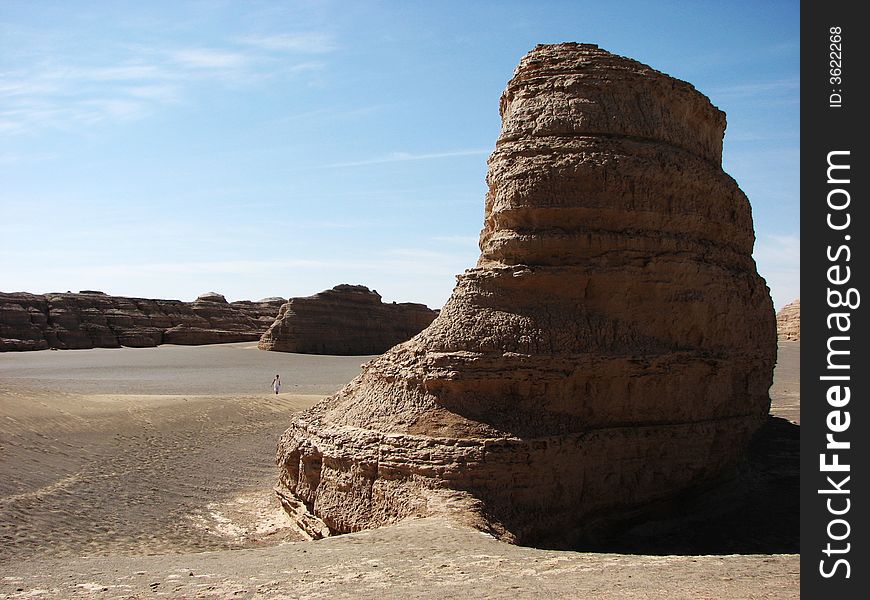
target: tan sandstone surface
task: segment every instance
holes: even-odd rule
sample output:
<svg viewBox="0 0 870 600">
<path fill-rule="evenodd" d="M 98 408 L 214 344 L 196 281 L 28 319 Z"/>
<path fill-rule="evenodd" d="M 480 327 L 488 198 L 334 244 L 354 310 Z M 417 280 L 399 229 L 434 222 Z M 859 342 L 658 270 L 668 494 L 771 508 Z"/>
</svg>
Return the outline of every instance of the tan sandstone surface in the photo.
<svg viewBox="0 0 870 600">
<path fill-rule="evenodd" d="M 778 339 L 784 341 L 800 341 L 800 300 L 799 298 L 785 306 L 776 314 Z"/>
<path fill-rule="evenodd" d="M 393 346 L 411 338 L 431 323 L 438 313 L 420 303 L 384 303 L 377 292 L 360 285 L 342 284 L 309 297 L 292 298 L 282 306 L 274 322 L 260 339 L 259 348 L 265 350 L 301 353 L 341 355 L 365 355 L 380 354 Z"/>
<path fill-rule="evenodd" d="M 258 352 L 253 343 L 212 346 L 24 353 L 0 354 L 0 598 L 485 598 L 799 598 L 796 426 L 775 418 L 758 434 L 749 468 L 768 487 L 729 514 L 711 513 L 668 536 L 662 519 L 650 532 L 655 542 L 619 554 L 616 547 L 597 552 L 549 551 L 511 545 L 444 517 L 408 520 L 398 525 L 310 542 L 292 542 L 296 536 L 272 491 L 275 470 L 270 455 L 289 417 L 342 385 L 359 372 L 360 358 Z M 799 342 L 783 342 L 774 380 L 772 414 L 795 419 L 799 408 Z M 276 397 L 267 388 L 275 372 L 281 373 L 286 390 Z"/>
<path fill-rule="evenodd" d="M 257 340 L 272 323 L 284 299 L 269 298 L 258 301 L 239 301 L 230 303 L 220 294 L 212 292 L 201 295 L 193 302 L 113 296 L 97 291 L 83 291 L 78 293 L 31 294 L 27 293 L 0 293 L 0 351 L 42 350 L 47 348 L 70 349 L 133 347 L 151 347 L 163 344 L 185 344 L 194 345 Z"/>
<path fill-rule="evenodd" d="M 518 543 L 573 547 L 580 539 L 594 544 L 620 523 L 689 491 L 701 491 L 733 476 L 752 435 L 765 422 L 776 349 L 775 317 L 768 291 L 751 258 L 754 236 L 749 201 L 720 165 L 725 115 L 691 86 L 640 63 L 585 44 L 540 45 L 522 59 L 500 100 L 502 130 L 489 163 L 480 259 L 458 279 L 457 287 L 431 326 L 368 364 L 361 375 L 338 393 L 296 418 L 282 437 L 278 453 L 281 497 L 290 514 L 314 536 L 376 527 L 409 517 L 459 511 L 481 528 Z"/>
</svg>

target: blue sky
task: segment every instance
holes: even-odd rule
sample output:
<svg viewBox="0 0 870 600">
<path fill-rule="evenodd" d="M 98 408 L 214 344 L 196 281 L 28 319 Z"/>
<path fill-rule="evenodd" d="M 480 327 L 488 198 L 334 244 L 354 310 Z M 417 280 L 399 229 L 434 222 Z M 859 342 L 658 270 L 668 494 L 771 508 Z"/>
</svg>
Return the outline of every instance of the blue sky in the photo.
<svg viewBox="0 0 870 600">
<path fill-rule="evenodd" d="M 191 299 L 205 291 L 219 291 L 232 300 L 308 295 L 340 283 L 360 283 L 376 289 L 389 301 L 420 301 L 439 308 L 451 293 L 455 275 L 476 262 L 485 190 L 486 159 L 499 135 L 498 99 L 521 56 L 538 43 L 591 42 L 692 83 L 728 115 L 723 164 L 751 199 L 757 238 L 755 256 L 778 308 L 799 295 L 799 2 L 671 2 L 361 1 L 43 2 L 0 0 L 0 290 L 36 292 L 99 289 L 115 295 Z"/>
</svg>

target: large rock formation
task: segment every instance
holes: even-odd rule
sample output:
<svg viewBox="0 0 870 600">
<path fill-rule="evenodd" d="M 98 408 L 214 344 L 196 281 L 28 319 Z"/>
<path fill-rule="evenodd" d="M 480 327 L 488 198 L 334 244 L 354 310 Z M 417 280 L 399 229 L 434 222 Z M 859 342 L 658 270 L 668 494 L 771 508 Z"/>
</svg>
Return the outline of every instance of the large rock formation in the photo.
<svg viewBox="0 0 870 600">
<path fill-rule="evenodd" d="M 296 418 L 278 443 L 279 494 L 286 508 L 313 536 L 375 527 L 413 515 L 455 510 L 509 540 L 539 544 L 567 544 L 678 494 L 712 485 L 733 473 L 752 435 L 766 419 L 776 348 L 776 331 L 770 295 L 751 258 L 754 236 L 748 199 L 720 166 L 725 116 L 689 84 L 592 45 L 563 44 L 538 46 L 522 60 L 501 99 L 502 131 L 490 161 L 478 266 L 465 272 L 435 322 L 420 334 L 369 363 L 354 382 Z"/>
<path fill-rule="evenodd" d="M 782 341 L 800 341 L 800 300 L 799 298 L 783 307 L 776 316 L 778 339 Z"/>
<path fill-rule="evenodd" d="M 408 340 L 430 324 L 438 314 L 421 303 L 382 303 L 380 295 L 364 286 L 343 284 L 309 297 L 292 298 L 281 307 L 278 317 L 262 337 L 259 344 L 259 349 L 312 354 L 355 355 L 380 354 L 395 345 Z"/>
<path fill-rule="evenodd" d="M 193 304 L 174 300 L 155 300 L 110 296 L 94 290 L 77 293 L 57 293 L 41 295 L 22 293 L 0 293 L 0 350 L 34 350 L 50 348 L 72 349 L 127 346 L 148 347 L 164 343 L 183 344 L 202 344 L 257 340 L 273 321 L 284 300 L 279 298 L 256 302 L 244 301 L 229 303 L 219 294 L 212 293 L 201 296 Z"/>
</svg>

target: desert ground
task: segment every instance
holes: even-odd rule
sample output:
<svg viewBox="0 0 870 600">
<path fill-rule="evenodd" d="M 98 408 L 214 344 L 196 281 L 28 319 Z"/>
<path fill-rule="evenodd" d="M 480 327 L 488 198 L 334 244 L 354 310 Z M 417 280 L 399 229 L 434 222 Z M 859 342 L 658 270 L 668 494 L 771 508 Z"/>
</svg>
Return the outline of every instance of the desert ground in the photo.
<svg viewBox="0 0 870 600">
<path fill-rule="evenodd" d="M 442 517 L 410 520 L 394 526 L 315 541 L 303 541 L 287 521 L 270 488 L 277 473 L 273 461 L 275 442 L 293 415 L 351 380 L 368 357 L 337 357 L 261 352 L 251 343 L 193 346 L 0 353 L 0 598 L 668 598 L 799 598 L 797 469 L 800 401 L 799 342 L 782 342 L 773 388 L 771 418 L 757 437 L 741 475 L 730 484 L 694 498 L 629 531 L 624 539 L 591 551 L 561 551 L 512 546 Z M 285 384 L 277 397 L 268 387 L 276 372 Z"/>
</svg>

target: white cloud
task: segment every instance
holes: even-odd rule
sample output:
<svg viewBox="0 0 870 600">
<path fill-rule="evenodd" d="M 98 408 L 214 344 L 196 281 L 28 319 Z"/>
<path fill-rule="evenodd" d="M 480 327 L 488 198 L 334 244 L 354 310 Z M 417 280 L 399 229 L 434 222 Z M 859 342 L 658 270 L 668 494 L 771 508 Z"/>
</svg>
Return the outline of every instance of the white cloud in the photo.
<svg viewBox="0 0 870 600">
<path fill-rule="evenodd" d="M 432 237 L 432 240 L 438 243 L 445 244 L 453 244 L 463 246 L 471 245 L 476 247 L 479 242 L 479 236 L 451 235 L 449 236 L 436 236 Z"/>
<path fill-rule="evenodd" d="M 0 75 L 0 79 L 5 80 L 0 82 L 0 97 L 29 96 L 53 93 L 58 90 L 58 85 L 52 82 L 33 80 L 27 80 L 25 72 L 5 72 Z"/>
<path fill-rule="evenodd" d="M 275 60 L 274 50 L 324 53 L 331 48 L 332 38 L 324 33 L 311 33 L 246 38 L 244 43 L 222 47 L 179 46 L 166 48 L 158 46 L 126 45 L 88 64 L 65 63 L 63 55 L 30 56 L 30 62 L 0 73 L 0 133 L 20 134 L 43 128 L 72 129 L 79 125 L 92 125 L 101 121 L 142 119 L 152 114 L 159 108 L 184 101 L 187 92 L 195 86 L 207 84 L 229 86 L 277 77 L 294 78 L 324 69 L 325 63 L 318 61 Z"/>
<path fill-rule="evenodd" d="M 338 163 L 323 166 L 322 168 L 337 168 L 363 166 L 377 164 L 411 161 L 416 161 L 488 154 L 492 150 L 480 149 L 471 149 L 467 150 L 459 150 L 419 154 L 415 154 L 404 152 L 395 152 L 383 157 Z"/>
<path fill-rule="evenodd" d="M 770 264 L 783 265 L 799 265 L 800 259 L 800 237 L 796 235 L 764 235 L 758 239 L 755 247 L 754 254 L 756 260 L 760 260 Z"/>
<path fill-rule="evenodd" d="M 449 260 L 454 257 L 444 252 L 415 248 L 398 248 L 387 251 L 385 255 L 397 257 L 401 260 L 409 260 L 427 262 Z"/>
<path fill-rule="evenodd" d="M 123 92 L 132 97 L 152 100 L 164 103 L 170 103 L 180 101 L 180 90 L 179 86 L 172 84 L 161 84 L 155 83 L 153 84 L 136 85 L 123 88 Z"/>
<path fill-rule="evenodd" d="M 237 39 L 240 43 L 271 51 L 299 53 L 326 53 L 335 50 L 337 46 L 332 36 L 328 34 L 316 32 L 308 32 L 304 33 L 289 33 L 273 35 L 247 36 Z"/>
<path fill-rule="evenodd" d="M 799 78 L 794 78 L 770 81 L 760 81 L 747 83 L 714 87 L 710 89 L 708 95 L 720 101 L 726 99 L 732 100 L 739 98 L 755 98 L 765 96 L 783 96 L 794 97 L 795 101 L 799 100 L 800 82 Z"/>
<path fill-rule="evenodd" d="M 80 106 L 92 110 L 92 119 L 96 122 L 105 118 L 121 120 L 137 119 L 148 113 L 147 108 L 143 103 L 131 100 L 119 99 L 100 99 L 96 100 L 86 100 L 81 102 Z"/>
<path fill-rule="evenodd" d="M 87 68 L 73 67 L 54 68 L 41 73 L 41 77 L 48 80 L 69 80 L 77 83 L 85 81 L 102 81 L 106 82 L 140 80 L 164 79 L 172 75 L 168 72 L 155 64 L 127 64 L 123 64 L 104 67 L 91 67 Z"/>
<path fill-rule="evenodd" d="M 56 156 L 48 153 L 34 154 L 15 152 L 0 152 L 0 165 L 8 165 L 26 162 L 29 163 L 54 159 Z M 9 218 L 7 206 L 3 206 L 3 212 L 5 217 Z M 0 130 L 2 130 L 2 124 L 0 124 Z M 0 231 L 2 231 L 2 227 L 0 227 Z"/>
<path fill-rule="evenodd" d="M 173 61 L 185 67 L 196 69 L 232 69 L 241 68 L 247 65 L 251 59 L 245 54 L 214 49 L 202 48 L 192 48 L 175 51 L 170 54 Z"/>
</svg>

